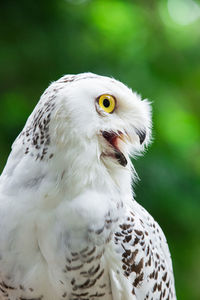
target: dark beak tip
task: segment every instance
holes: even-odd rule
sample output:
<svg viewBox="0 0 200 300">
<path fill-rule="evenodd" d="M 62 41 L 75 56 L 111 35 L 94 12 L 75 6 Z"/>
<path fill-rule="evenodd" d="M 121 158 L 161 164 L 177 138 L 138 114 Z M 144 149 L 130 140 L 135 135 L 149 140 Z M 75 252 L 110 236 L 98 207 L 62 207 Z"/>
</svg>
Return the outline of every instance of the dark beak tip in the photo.
<svg viewBox="0 0 200 300">
<path fill-rule="evenodd" d="M 144 144 L 143 143 L 146 137 L 146 131 L 144 130 L 136 130 L 136 134 L 139 136 L 140 144 Z"/>
</svg>

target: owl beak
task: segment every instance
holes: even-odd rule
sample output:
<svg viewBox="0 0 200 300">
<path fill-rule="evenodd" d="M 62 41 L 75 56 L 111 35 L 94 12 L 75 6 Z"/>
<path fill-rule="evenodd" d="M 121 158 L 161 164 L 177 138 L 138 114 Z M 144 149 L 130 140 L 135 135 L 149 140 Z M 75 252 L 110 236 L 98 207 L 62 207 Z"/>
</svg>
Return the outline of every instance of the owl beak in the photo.
<svg viewBox="0 0 200 300">
<path fill-rule="evenodd" d="M 123 144 L 132 143 L 134 142 L 133 137 L 127 133 L 125 133 L 125 134 L 120 131 L 115 132 L 113 131 L 102 131 L 101 133 L 104 138 L 112 148 L 111 147 L 112 151 L 107 151 L 105 155 L 116 159 L 121 166 L 125 167 L 127 164 L 128 163 L 126 158 L 122 151 L 123 151 Z M 135 132 L 139 138 L 140 145 L 141 144 L 143 144 L 145 140 L 146 136 L 146 131 L 144 130 L 139 130 L 135 128 L 134 129 Z"/>
<path fill-rule="evenodd" d="M 110 132 L 104 131 L 103 130 L 102 135 L 106 140 L 112 147 L 114 151 L 114 156 L 117 160 L 121 166 L 122 165 L 124 168 L 127 164 L 127 160 L 125 156 L 119 148 L 119 141 L 122 140 L 124 142 L 126 142 L 126 137 L 120 132 L 114 133 L 116 132 Z M 112 155 L 109 156 L 113 156 L 113 153 Z"/>
</svg>

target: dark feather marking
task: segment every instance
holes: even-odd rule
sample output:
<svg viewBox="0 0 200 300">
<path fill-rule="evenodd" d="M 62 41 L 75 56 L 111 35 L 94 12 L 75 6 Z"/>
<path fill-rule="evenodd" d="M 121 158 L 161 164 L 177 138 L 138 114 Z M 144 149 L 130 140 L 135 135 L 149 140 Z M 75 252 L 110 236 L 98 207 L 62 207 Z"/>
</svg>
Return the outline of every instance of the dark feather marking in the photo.
<svg viewBox="0 0 200 300">
<path fill-rule="evenodd" d="M 141 282 L 143 281 L 144 273 L 140 273 L 140 275 L 136 277 L 133 283 L 133 284 L 136 288 L 140 283 Z"/>
<path fill-rule="evenodd" d="M 86 253 L 87 256 L 89 256 L 95 252 L 96 248 L 95 246 L 90 252 Z"/>
<path fill-rule="evenodd" d="M 95 294 L 92 294 L 89 296 L 90 298 L 95 297 L 101 297 L 105 296 L 105 293 L 100 293 L 96 292 Z"/>
<path fill-rule="evenodd" d="M 157 283 L 155 283 L 153 289 L 153 294 L 156 290 L 157 288 Z"/>
<path fill-rule="evenodd" d="M 67 265 L 65 266 L 67 271 L 72 271 L 77 270 L 83 267 L 83 264 L 76 266 L 71 267 L 73 266 L 69 266 Z"/>
<path fill-rule="evenodd" d="M 64 299 L 67 295 L 67 294 L 66 291 L 62 296 Z"/>
<path fill-rule="evenodd" d="M 137 274 L 139 274 L 141 271 L 143 267 L 143 259 L 142 257 L 138 264 L 133 263 L 131 267 L 131 270 Z"/>
<path fill-rule="evenodd" d="M 18 299 L 23 300 L 40 300 L 44 297 L 42 296 L 41 296 L 37 298 L 25 298 L 21 297 Z"/>
<path fill-rule="evenodd" d="M 78 293 L 80 294 L 76 293 L 73 293 L 72 291 L 71 295 L 74 296 L 78 297 L 87 296 L 88 294 L 88 292 L 84 293 Z"/>
<path fill-rule="evenodd" d="M 162 278 L 163 281 L 166 281 L 167 276 L 167 272 L 166 271 Z M 162 268 L 162 265 L 161 266 Z"/>
<path fill-rule="evenodd" d="M 137 243 L 138 245 L 139 240 L 138 236 L 137 238 L 136 236 L 135 239 L 133 243 L 133 245 L 134 247 Z"/>
<path fill-rule="evenodd" d="M 95 233 L 99 235 L 100 234 L 104 231 L 104 225 L 102 228 L 95 231 Z"/>
<path fill-rule="evenodd" d="M 0 281 L 0 284 L 3 288 L 12 290 L 16 290 L 16 288 L 12 286 L 7 285 L 3 280 L 1 283 Z"/>
</svg>

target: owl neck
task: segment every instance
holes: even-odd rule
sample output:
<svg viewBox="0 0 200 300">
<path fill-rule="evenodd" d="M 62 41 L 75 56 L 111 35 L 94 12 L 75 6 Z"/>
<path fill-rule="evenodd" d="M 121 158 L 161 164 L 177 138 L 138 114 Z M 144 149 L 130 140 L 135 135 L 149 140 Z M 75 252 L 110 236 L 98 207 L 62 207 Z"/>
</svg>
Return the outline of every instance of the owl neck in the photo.
<svg viewBox="0 0 200 300">
<path fill-rule="evenodd" d="M 24 187 L 24 198 L 27 198 L 30 193 L 34 195 L 34 201 L 29 202 L 35 205 L 36 201 L 40 205 L 51 208 L 56 206 L 63 200 L 69 201 L 81 194 L 87 190 L 103 191 L 113 196 L 113 198 L 121 197 L 126 198 L 132 198 L 131 179 L 131 164 L 129 159 L 126 167 L 115 165 L 106 166 L 101 159 L 101 151 L 94 146 L 97 144 L 80 145 L 70 145 L 70 148 L 49 145 L 48 153 L 43 160 L 37 158 L 37 151 L 32 157 L 31 153 L 24 154 L 21 148 L 21 144 L 19 139 L 19 147 L 15 146 L 3 174 L 2 181 L 5 176 L 8 188 L 6 192 L 15 195 L 21 191 L 21 187 Z M 79 149 L 77 153 L 76 149 Z M 48 160 L 46 158 L 48 154 Z"/>
<path fill-rule="evenodd" d="M 57 174 L 57 182 L 61 191 L 72 198 L 83 192 L 85 190 L 90 189 L 106 191 L 111 194 L 112 193 L 116 194 L 117 193 L 124 197 L 125 195 L 129 195 L 130 198 L 132 194 L 131 180 L 132 182 L 131 173 L 131 163 L 128 158 L 128 165 L 124 167 L 112 164 L 109 166 L 104 164 L 101 158 L 101 153 L 98 148 L 93 144 L 87 146 L 79 147 L 79 153 L 76 153 L 75 150 L 66 150 L 64 149 L 56 153 L 54 157 L 50 166 L 52 173 Z"/>
</svg>

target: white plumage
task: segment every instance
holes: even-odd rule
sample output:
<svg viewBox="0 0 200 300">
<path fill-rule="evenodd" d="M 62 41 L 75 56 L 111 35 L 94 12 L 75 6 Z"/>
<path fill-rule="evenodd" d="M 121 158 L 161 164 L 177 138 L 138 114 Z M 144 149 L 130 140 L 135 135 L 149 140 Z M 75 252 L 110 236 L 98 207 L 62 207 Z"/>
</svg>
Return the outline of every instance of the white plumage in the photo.
<svg viewBox="0 0 200 300">
<path fill-rule="evenodd" d="M 68 75 L 51 84 L 44 93 L 27 122 L 23 130 L 14 143 L 8 161 L 0 179 L 0 299 L 21 300 L 93 300 L 176 299 L 170 254 L 163 232 L 147 211 L 134 200 L 132 195 L 131 182 L 136 175 L 128 155 L 139 155 L 150 141 L 151 119 L 150 106 L 147 100 L 143 100 L 135 93 L 117 80 L 89 73 L 77 75 Z"/>
</svg>

